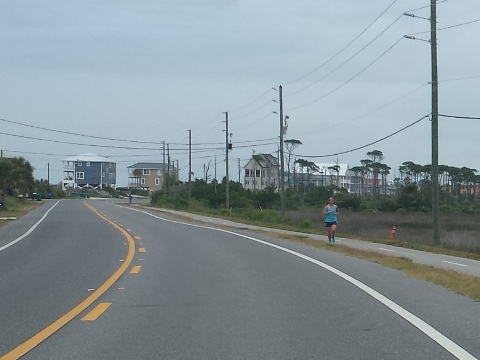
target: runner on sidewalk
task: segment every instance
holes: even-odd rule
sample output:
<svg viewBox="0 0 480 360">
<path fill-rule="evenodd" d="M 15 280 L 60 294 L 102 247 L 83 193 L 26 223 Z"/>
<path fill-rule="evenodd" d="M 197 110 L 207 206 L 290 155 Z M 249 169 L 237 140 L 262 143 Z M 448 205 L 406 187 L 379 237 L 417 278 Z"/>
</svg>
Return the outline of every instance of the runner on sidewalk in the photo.
<svg viewBox="0 0 480 360">
<path fill-rule="evenodd" d="M 329 241 L 329 243 L 334 243 L 335 241 L 335 236 L 337 224 L 337 215 L 339 211 L 338 206 L 334 204 L 334 198 L 330 196 L 328 204 L 324 207 L 323 212 L 325 216 L 325 226 L 327 229 L 327 233 Z"/>
</svg>

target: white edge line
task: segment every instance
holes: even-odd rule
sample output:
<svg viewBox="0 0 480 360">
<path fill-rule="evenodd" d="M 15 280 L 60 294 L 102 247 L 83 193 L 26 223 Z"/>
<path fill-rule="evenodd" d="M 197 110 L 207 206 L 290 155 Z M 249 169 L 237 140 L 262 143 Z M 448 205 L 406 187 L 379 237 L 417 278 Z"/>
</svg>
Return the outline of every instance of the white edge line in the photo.
<svg viewBox="0 0 480 360">
<path fill-rule="evenodd" d="M 467 265 L 454 262 L 448 261 L 443 261 L 446 263 L 460 266 L 465 267 L 467 267 Z"/>
<path fill-rule="evenodd" d="M 0 246 L 0 251 L 2 251 L 17 243 L 26 237 L 34 231 L 38 226 L 47 216 L 52 209 L 56 206 L 57 206 L 60 201 L 59 199 L 51 208 L 47 210 L 45 214 L 26 232 L 22 235 L 9 243 L 1 247 Z"/>
<path fill-rule="evenodd" d="M 185 223 L 178 221 L 163 218 L 155 215 L 148 212 L 131 208 L 125 209 L 136 211 L 167 222 L 175 223 L 193 227 L 203 228 L 226 233 L 248 239 L 277 249 L 291 254 L 321 267 L 331 272 L 349 282 L 363 291 L 387 307 L 417 328 L 457 358 L 463 360 L 479 360 L 427 323 L 418 317 L 370 287 L 356 279 L 337 269 L 329 265 L 300 253 L 268 242 L 245 235 L 222 229 L 218 229 L 207 226 L 194 224 Z"/>
</svg>

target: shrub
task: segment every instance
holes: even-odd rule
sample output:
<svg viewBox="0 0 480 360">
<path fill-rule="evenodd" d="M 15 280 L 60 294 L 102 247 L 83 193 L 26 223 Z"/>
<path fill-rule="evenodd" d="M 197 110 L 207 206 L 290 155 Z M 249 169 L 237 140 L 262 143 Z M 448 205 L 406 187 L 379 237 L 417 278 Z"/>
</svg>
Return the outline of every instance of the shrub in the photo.
<svg viewBox="0 0 480 360">
<path fill-rule="evenodd" d="M 300 223 L 300 227 L 305 228 L 310 228 L 312 223 L 312 221 L 307 219 L 305 219 Z"/>
</svg>

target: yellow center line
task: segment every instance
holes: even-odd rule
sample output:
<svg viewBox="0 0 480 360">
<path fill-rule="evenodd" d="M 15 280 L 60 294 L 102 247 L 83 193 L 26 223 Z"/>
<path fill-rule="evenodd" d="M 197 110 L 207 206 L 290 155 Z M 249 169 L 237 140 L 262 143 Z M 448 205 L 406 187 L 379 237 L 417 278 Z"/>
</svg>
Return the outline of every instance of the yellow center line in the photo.
<svg viewBox="0 0 480 360">
<path fill-rule="evenodd" d="M 135 253 L 135 246 L 133 238 L 122 228 L 110 220 L 103 216 L 92 206 L 84 202 L 85 206 L 97 214 L 101 218 L 115 227 L 125 236 L 128 242 L 128 251 L 125 260 L 117 270 L 98 288 L 80 303 L 42 330 L 0 358 L 0 360 L 14 360 L 18 359 L 26 354 L 68 323 L 91 305 L 113 285 L 128 269 L 133 260 Z"/>
<path fill-rule="evenodd" d="M 104 302 L 106 303 L 101 303 L 97 305 L 97 306 L 81 319 L 83 321 L 94 321 L 99 317 L 109 308 L 112 303 L 110 302 Z"/>
<path fill-rule="evenodd" d="M 141 266 L 137 265 L 138 266 L 133 266 L 131 270 L 130 269 L 130 274 L 138 274 L 141 268 Z"/>
<path fill-rule="evenodd" d="M 146 253 L 146 248 L 144 247 L 140 247 L 139 250 L 140 253 Z"/>
</svg>

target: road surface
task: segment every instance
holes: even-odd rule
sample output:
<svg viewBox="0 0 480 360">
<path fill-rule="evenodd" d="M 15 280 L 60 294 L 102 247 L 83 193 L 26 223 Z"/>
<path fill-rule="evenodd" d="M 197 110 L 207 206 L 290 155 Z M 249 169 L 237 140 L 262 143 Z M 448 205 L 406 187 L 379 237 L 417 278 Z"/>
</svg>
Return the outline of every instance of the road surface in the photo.
<svg viewBox="0 0 480 360">
<path fill-rule="evenodd" d="M 59 202 L 51 201 L 0 229 L 0 322 L 1 326 L 0 359 L 67 359 L 456 359 L 480 358 L 480 304 L 435 285 L 410 278 L 398 271 L 339 254 L 245 231 L 223 230 L 184 222 L 160 213 L 117 204 L 113 201 L 81 200 L 64 200 Z"/>
</svg>

